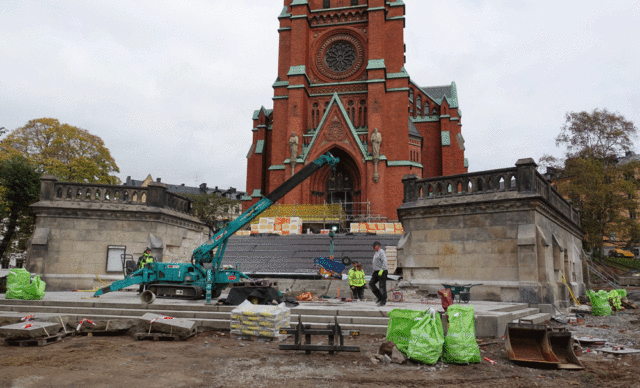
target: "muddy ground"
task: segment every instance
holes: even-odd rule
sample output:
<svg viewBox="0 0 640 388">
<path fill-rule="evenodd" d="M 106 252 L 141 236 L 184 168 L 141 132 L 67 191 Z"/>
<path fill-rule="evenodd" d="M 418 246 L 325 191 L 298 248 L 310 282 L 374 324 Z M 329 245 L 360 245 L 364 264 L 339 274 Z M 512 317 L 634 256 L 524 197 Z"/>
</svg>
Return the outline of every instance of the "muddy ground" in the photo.
<svg viewBox="0 0 640 388">
<path fill-rule="evenodd" d="M 342 353 L 332 356 L 326 353 L 315 353 L 307 356 L 302 352 L 281 351 L 278 347 L 280 343 L 293 343 L 292 338 L 281 342 L 250 342 L 231 338 L 228 332 L 203 332 L 185 341 L 136 341 L 129 336 L 111 337 L 74 337 L 45 347 L 18 347 L 0 346 L 0 387 L 117 387 L 124 386 L 147 387 L 446 387 L 617 387 L 640 387 L 639 356 L 613 357 L 600 352 L 578 353 L 586 368 L 581 371 L 540 370 L 515 365 L 507 359 L 502 340 L 480 340 L 482 356 L 495 360 L 496 364 L 483 363 L 463 366 L 440 363 L 432 366 L 411 363 L 401 364 L 372 363 L 371 357 L 384 340 L 381 336 L 366 336 L 349 338 L 345 344 L 361 346 L 361 353 Z M 640 315 L 636 312 L 624 312 L 612 318 L 586 316 L 584 324 L 568 326 L 576 335 L 604 336 L 613 342 L 640 348 Z M 327 339 L 315 337 L 314 344 Z"/>
</svg>

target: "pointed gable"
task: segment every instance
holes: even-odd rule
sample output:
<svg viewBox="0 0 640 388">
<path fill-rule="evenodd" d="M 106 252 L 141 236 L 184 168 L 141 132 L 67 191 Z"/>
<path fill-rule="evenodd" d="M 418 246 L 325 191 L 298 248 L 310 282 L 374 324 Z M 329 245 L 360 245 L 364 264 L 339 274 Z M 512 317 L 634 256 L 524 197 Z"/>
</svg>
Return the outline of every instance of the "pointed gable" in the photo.
<svg viewBox="0 0 640 388">
<path fill-rule="evenodd" d="M 302 161 L 306 161 L 307 157 L 314 146 L 321 146 L 327 142 L 340 141 L 344 139 L 348 139 L 354 142 L 364 159 L 367 155 L 367 146 L 360 141 L 355 128 L 348 115 L 346 110 L 337 93 L 334 94 L 308 147 L 303 150 Z M 346 130 L 340 129 L 333 123 L 337 123 L 338 121 L 342 127 L 342 123 L 346 124 Z M 347 135 L 351 132 L 351 136 Z"/>
</svg>

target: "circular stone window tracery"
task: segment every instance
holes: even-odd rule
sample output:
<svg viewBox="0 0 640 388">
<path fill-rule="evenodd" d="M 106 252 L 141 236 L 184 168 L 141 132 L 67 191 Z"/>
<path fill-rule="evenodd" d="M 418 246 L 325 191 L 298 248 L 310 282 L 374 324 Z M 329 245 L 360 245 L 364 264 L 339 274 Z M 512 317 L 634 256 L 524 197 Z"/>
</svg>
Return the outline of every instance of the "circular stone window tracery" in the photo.
<svg viewBox="0 0 640 388">
<path fill-rule="evenodd" d="M 343 72 L 349 70 L 354 65 L 357 55 L 354 47 L 351 43 L 344 41 L 339 41 L 332 44 L 327 50 L 325 56 L 325 63 L 329 69 L 337 73 Z"/>
<path fill-rule="evenodd" d="M 329 141 L 333 142 L 334 141 L 340 141 L 344 139 L 345 135 L 345 133 L 340 122 L 334 122 L 328 127 L 326 131 L 325 138 Z"/>
<path fill-rule="evenodd" d="M 339 33 L 331 36 L 324 40 L 320 45 L 316 54 L 315 64 L 317 69 L 321 76 L 334 80 L 339 80 L 346 79 L 353 76 L 361 70 L 363 66 L 365 55 L 363 45 L 359 39 L 348 33 Z"/>
</svg>

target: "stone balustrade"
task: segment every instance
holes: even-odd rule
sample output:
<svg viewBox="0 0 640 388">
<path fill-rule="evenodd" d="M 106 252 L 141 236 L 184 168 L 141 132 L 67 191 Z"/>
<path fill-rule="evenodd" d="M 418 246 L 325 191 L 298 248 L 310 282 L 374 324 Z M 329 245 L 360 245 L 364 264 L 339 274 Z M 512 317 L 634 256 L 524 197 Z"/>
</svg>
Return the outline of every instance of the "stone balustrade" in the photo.
<svg viewBox="0 0 640 388">
<path fill-rule="evenodd" d="M 411 203 L 420 200 L 427 200 L 463 196 L 477 196 L 512 191 L 521 194 L 540 195 L 553 208 L 562 214 L 578 226 L 580 225 L 580 211 L 573 207 L 570 202 L 562 197 L 550 183 L 536 170 L 537 166 L 533 159 L 520 159 L 514 168 L 509 168 L 432 178 L 420 179 L 415 175 L 408 175 L 403 178 L 404 190 L 404 198 L 403 203 Z"/>
<path fill-rule="evenodd" d="M 167 187 L 161 183 L 152 182 L 146 187 L 139 187 L 114 185 L 61 182 L 54 177 L 45 175 L 41 179 L 41 201 L 58 201 L 92 203 L 102 203 L 125 204 L 141 206 L 150 206 L 170 209 L 190 215 L 191 201 L 185 198 L 167 191 Z"/>
</svg>

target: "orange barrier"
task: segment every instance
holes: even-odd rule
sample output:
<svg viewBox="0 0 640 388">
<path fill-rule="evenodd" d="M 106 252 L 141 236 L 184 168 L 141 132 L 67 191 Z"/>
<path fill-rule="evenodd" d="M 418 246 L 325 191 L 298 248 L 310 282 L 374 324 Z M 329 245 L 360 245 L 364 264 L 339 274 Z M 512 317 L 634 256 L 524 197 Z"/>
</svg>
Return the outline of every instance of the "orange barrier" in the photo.
<svg viewBox="0 0 640 388">
<path fill-rule="evenodd" d="M 351 223 L 351 233 L 364 233 L 387 234 L 403 234 L 403 228 L 401 223 Z"/>
</svg>

